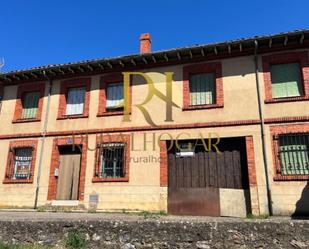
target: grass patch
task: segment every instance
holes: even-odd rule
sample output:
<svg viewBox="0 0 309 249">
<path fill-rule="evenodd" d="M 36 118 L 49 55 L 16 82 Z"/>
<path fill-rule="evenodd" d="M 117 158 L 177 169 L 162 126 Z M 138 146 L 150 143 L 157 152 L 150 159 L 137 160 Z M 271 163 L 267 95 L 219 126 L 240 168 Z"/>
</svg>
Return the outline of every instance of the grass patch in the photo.
<svg viewBox="0 0 309 249">
<path fill-rule="evenodd" d="M 167 216 L 168 215 L 166 211 L 161 210 L 160 212 L 159 210 L 159 215 L 162 216 Z"/>
<path fill-rule="evenodd" d="M 37 212 L 46 212 L 46 207 L 42 206 L 41 206 L 37 208 Z"/>
<path fill-rule="evenodd" d="M 160 216 L 165 216 L 168 214 L 164 211 L 162 210 L 158 212 L 154 212 L 144 211 L 140 212 L 139 215 L 144 217 L 145 219 L 150 218 L 160 218 Z"/>
<path fill-rule="evenodd" d="M 20 245 L 10 244 L 2 242 L 0 242 L 0 249 L 51 249 L 51 247 L 47 247 L 38 245 Z"/>
<path fill-rule="evenodd" d="M 268 214 L 264 214 L 258 215 L 248 214 L 247 217 L 249 219 L 266 219 L 270 218 L 270 215 Z"/>
<path fill-rule="evenodd" d="M 70 233 L 69 231 L 67 238 L 65 240 L 65 247 L 71 249 L 82 249 L 86 248 L 86 236 L 83 234 L 75 231 L 71 231 Z"/>
<path fill-rule="evenodd" d="M 89 213 L 93 213 L 91 214 L 96 213 L 97 213 L 96 209 L 95 208 L 91 208 L 86 211 Z"/>
</svg>

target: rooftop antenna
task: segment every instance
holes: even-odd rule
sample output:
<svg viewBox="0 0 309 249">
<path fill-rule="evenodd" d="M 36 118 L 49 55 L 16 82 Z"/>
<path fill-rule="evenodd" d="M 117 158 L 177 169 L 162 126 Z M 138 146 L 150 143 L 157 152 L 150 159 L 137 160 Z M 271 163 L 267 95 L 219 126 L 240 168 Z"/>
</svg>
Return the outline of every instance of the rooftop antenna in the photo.
<svg viewBox="0 0 309 249">
<path fill-rule="evenodd" d="M 0 73 L 1 73 L 3 66 L 4 68 L 5 62 L 5 61 L 3 57 L 1 57 L 0 60 Z"/>
</svg>

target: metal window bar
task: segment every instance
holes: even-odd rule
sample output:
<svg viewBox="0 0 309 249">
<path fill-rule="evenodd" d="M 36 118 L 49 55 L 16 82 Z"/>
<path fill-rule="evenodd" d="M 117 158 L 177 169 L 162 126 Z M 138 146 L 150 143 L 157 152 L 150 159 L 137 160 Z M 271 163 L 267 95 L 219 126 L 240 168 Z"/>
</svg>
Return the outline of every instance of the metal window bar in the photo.
<svg viewBox="0 0 309 249">
<path fill-rule="evenodd" d="M 278 140 L 279 144 L 278 153 L 278 163 L 281 175 L 309 175 L 309 133 L 299 133 L 295 134 L 289 134 L 279 135 Z"/>
<path fill-rule="evenodd" d="M 123 143 L 105 143 L 100 146 L 100 164 L 99 171 L 98 173 L 99 177 L 108 178 L 115 178 L 124 177 L 125 175 L 125 150 L 124 152 L 125 144 Z"/>
<path fill-rule="evenodd" d="M 33 148 L 31 147 L 23 147 L 21 148 L 16 148 L 12 149 L 11 153 L 12 153 L 10 164 L 11 166 L 7 176 L 7 178 L 15 180 L 20 179 L 30 179 L 31 177 L 31 172 L 32 156 Z"/>
</svg>

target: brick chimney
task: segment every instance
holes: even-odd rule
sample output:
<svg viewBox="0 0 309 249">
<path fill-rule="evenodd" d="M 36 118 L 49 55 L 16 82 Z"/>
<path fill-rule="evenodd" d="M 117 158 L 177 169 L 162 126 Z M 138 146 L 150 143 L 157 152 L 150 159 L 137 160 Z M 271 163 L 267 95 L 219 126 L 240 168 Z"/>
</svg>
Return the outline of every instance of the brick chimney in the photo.
<svg viewBox="0 0 309 249">
<path fill-rule="evenodd" d="M 145 34 L 141 34 L 140 39 L 140 53 L 142 54 L 147 53 L 151 53 L 151 37 L 150 33 L 143 33 Z"/>
</svg>

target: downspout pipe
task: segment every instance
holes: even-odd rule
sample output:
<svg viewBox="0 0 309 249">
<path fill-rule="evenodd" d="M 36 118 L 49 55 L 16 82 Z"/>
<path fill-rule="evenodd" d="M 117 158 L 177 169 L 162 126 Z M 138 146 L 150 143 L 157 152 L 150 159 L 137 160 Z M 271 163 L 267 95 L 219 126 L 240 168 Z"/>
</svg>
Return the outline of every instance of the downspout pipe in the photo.
<svg viewBox="0 0 309 249">
<path fill-rule="evenodd" d="M 42 169 L 43 159 L 43 155 L 47 130 L 48 121 L 50 108 L 51 97 L 53 82 L 53 80 L 48 77 L 47 76 L 45 71 L 43 71 L 44 76 L 45 75 L 48 80 L 48 95 L 46 109 L 45 115 L 43 128 L 42 133 L 41 141 L 41 145 L 39 157 L 38 171 L 37 176 L 37 181 L 35 195 L 34 209 L 37 209 L 38 205 L 38 199 L 40 187 L 41 169 Z"/>
<path fill-rule="evenodd" d="M 269 215 L 273 215 L 272 200 L 270 184 L 269 178 L 268 167 L 268 163 L 266 146 L 265 139 L 265 128 L 264 115 L 262 107 L 262 103 L 263 103 L 261 95 L 260 84 L 259 78 L 258 55 L 258 43 L 256 39 L 254 42 L 255 47 L 254 54 L 255 74 L 256 82 L 257 94 L 258 102 L 259 116 L 261 127 L 261 135 L 262 147 L 263 161 L 265 173 L 266 183 L 267 201 L 268 205 L 268 209 Z"/>
</svg>

